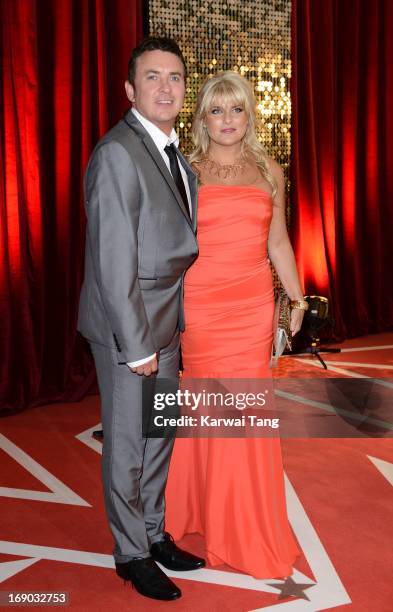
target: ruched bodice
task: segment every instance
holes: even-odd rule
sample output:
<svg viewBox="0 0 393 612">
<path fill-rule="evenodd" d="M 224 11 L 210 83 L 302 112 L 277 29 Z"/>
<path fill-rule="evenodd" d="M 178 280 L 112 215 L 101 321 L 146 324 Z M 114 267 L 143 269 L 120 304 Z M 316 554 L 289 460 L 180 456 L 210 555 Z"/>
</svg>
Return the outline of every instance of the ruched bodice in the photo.
<svg viewBox="0 0 393 612">
<path fill-rule="evenodd" d="M 205 185 L 200 188 L 198 196 L 198 238 L 199 250 L 198 265 L 190 268 L 187 277 L 187 283 L 193 285 L 193 279 L 203 272 L 205 268 L 211 264 L 224 267 L 218 268 L 224 273 L 221 279 L 225 280 L 225 272 L 230 271 L 234 264 L 238 273 L 248 275 L 257 273 L 267 263 L 267 242 L 272 212 L 272 205 L 270 195 L 258 188 L 251 186 Z"/>
</svg>

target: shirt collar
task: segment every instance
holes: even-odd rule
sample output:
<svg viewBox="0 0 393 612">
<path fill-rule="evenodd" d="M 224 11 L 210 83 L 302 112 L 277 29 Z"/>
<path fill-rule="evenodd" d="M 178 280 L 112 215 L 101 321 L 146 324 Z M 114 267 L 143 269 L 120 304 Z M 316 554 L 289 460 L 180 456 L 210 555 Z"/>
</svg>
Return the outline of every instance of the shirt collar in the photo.
<svg viewBox="0 0 393 612">
<path fill-rule="evenodd" d="M 146 130 L 159 150 L 163 153 L 166 146 L 174 143 L 176 147 L 178 147 L 179 141 L 176 131 L 173 128 L 169 136 L 166 134 L 150 121 L 142 115 L 134 108 L 131 108 L 132 112 L 140 122 Z"/>
</svg>

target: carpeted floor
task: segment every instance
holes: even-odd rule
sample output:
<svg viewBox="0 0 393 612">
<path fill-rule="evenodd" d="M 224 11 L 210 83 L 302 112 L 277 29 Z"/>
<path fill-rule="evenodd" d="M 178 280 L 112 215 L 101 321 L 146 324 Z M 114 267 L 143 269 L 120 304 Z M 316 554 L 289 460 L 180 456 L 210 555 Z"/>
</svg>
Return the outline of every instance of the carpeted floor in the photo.
<svg viewBox="0 0 393 612">
<path fill-rule="evenodd" d="M 183 591 L 183 597 L 175 602 L 161 603 L 143 598 L 117 578 L 112 568 L 112 542 L 104 513 L 100 477 L 100 443 L 92 439 L 91 434 L 100 421 L 98 396 L 91 396 L 80 403 L 51 405 L 0 419 L 0 487 L 1 519 L 0 564 L 0 603 L 4 604 L 5 591 L 69 592 L 69 607 L 73 610 L 173 610 L 179 612 L 243 612 L 255 610 L 302 612 L 332 609 L 359 612 L 386 612 L 392 610 L 393 588 L 393 440 L 386 407 L 378 413 L 377 427 L 362 430 L 359 438 L 323 439 L 283 439 L 282 444 L 285 467 L 289 518 L 303 552 L 291 581 L 257 580 L 237 573 L 225 566 L 213 570 L 208 568 L 185 576 L 172 574 Z M 324 372 L 317 360 L 308 356 L 284 357 L 274 372 L 275 377 L 336 377 L 368 380 L 389 395 L 393 388 L 393 333 L 350 340 L 342 345 L 342 353 L 325 356 L 330 368 Z M 180 545 L 203 555 L 204 545 L 201 536 L 194 535 L 184 538 Z"/>
</svg>

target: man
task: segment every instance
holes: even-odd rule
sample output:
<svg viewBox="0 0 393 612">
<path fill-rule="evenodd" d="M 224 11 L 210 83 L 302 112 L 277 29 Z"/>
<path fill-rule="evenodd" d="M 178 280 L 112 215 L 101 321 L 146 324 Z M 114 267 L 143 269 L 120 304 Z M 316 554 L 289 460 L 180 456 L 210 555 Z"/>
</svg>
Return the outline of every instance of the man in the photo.
<svg viewBox="0 0 393 612">
<path fill-rule="evenodd" d="M 132 52 L 125 89 L 133 107 L 122 120 L 100 140 L 90 159 L 85 178 L 87 233 L 85 278 L 81 295 L 78 329 L 89 340 L 95 361 L 100 391 L 104 437 L 103 452 L 103 479 L 106 510 L 115 542 L 114 555 L 117 574 L 132 583 L 141 594 L 158 599 L 172 600 L 180 597 L 181 592 L 154 561 L 171 570 L 193 570 L 204 566 L 204 560 L 179 549 L 164 529 L 164 492 L 173 439 L 142 438 L 142 379 L 156 372 L 158 377 L 174 378 L 178 372 L 179 327 L 183 326 L 182 307 L 182 281 L 184 273 L 198 255 L 195 235 L 196 177 L 176 147 L 178 142 L 173 126 L 184 100 L 186 71 L 184 59 L 176 43 L 167 38 L 147 38 Z"/>
</svg>

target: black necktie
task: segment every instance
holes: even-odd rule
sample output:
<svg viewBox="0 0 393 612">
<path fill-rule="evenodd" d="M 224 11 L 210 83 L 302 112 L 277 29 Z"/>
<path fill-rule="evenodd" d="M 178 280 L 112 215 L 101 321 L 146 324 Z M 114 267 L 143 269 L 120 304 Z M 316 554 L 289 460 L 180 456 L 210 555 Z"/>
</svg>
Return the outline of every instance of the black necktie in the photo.
<svg viewBox="0 0 393 612">
<path fill-rule="evenodd" d="M 186 190 L 179 166 L 178 158 L 175 145 L 173 143 L 163 148 L 169 159 L 170 165 L 170 170 L 176 185 L 178 189 L 184 203 L 187 214 L 190 216 L 189 205 Z"/>
</svg>

